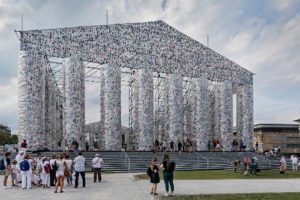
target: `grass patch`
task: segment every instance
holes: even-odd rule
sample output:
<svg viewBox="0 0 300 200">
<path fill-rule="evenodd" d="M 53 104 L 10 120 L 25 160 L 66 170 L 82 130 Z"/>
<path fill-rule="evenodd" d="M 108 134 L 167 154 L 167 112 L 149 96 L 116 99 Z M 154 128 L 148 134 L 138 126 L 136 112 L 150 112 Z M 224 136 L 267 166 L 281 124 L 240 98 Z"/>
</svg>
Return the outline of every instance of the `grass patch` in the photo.
<svg viewBox="0 0 300 200">
<path fill-rule="evenodd" d="M 185 195 L 171 196 L 165 197 L 163 196 L 159 198 L 162 200 L 235 200 L 233 199 L 240 200 L 300 200 L 300 193 L 256 193 L 252 194 L 223 194 L 203 195 Z"/>
<path fill-rule="evenodd" d="M 286 174 L 283 175 L 279 173 L 279 170 L 263 170 L 260 172 L 258 172 L 256 177 L 248 175 L 244 176 L 245 175 L 238 173 L 240 172 L 234 173 L 233 171 L 229 170 L 196 170 L 194 171 L 175 171 L 174 174 L 174 178 L 177 179 L 190 179 L 195 180 L 216 179 L 264 179 L 291 178 L 300 178 L 300 173 L 294 173 L 291 171 L 286 171 Z M 138 174 L 140 175 L 135 175 L 135 180 L 140 180 L 149 179 L 149 177 L 145 174 Z M 162 177 L 162 172 L 160 172 L 160 177 Z"/>
</svg>

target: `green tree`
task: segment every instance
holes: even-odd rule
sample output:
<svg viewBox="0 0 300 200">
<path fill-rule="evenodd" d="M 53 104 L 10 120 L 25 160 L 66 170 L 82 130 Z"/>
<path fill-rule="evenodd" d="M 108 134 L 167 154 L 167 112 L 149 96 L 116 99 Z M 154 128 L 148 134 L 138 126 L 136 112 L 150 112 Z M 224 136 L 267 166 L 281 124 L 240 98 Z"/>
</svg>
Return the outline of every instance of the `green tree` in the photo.
<svg viewBox="0 0 300 200">
<path fill-rule="evenodd" d="M 10 137 L 7 133 L 6 131 L 0 131 L 0 145 L 10 144 Z"/>
<path fill-rule="evenodd" d="M 13 144 L 18 144 L 18 136 L 16 135 L 12 135 L 10 138 L 10 143 Z"/>
</svg>

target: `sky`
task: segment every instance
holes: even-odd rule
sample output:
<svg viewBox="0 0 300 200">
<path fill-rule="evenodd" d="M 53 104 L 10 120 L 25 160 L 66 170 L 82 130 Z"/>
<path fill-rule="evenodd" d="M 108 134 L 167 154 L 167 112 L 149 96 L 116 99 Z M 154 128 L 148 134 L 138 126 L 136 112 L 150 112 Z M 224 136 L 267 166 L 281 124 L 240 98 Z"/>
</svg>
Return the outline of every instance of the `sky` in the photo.
<svg viewBox="0 0 300 200">
<path fill-rule="evenodd" d="M 93 25 L 101 25 L 106 23 L 106 9 L 108 9 L 108 20 L 109 24 L 163 20 L 170 25 L 203 44 L 207 45 L 207 35 L 209 35 L 209 47 L 254 73 L 254 123 L 292 123 L 296 118 L 300 118 L 300 0 L 185 0 L 97 0 L 19 0 L 0 0 L 0 122 L 11 127 L 13 133 L 17 133 L 18 121 L 17 74 L 19 43 L 18 39 L 13 30 L 21 30 L 21 14 L 23 14 L 24 30 Z M 99 86 L 94 84 L 87 84 L 86 93 L 86 122 L 91 122 L 99 120 Z M 126 94 L 122 92 L 122 122 L 125 126 L 128 122 L 128 103 Z"/>
</svg>

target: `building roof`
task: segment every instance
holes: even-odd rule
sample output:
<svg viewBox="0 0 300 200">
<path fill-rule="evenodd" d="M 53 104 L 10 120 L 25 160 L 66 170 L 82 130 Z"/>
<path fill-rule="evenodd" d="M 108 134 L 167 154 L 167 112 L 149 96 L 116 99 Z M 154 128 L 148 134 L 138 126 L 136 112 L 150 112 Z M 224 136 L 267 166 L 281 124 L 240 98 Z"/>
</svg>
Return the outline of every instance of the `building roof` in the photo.
<svg viewBox="0 0 300 200">
<path fill-rule="evenodd" d="M 11 129 L 6 125 L 0 124 L 0 128 L 5 129 L 3 128 L 7 129 Z"/>
<path fill-rule="evenodd" d="M 167 24 L 163 21 L 159 21 L 135 23 L 72 27 L 66 28 L 48 29 L 24 31 L 21 32 L 21 50 L 30 51 L 35 50 L 44 55 L 63 58 L 73 56 L 81 58 L 84 61 L 102 64 L 114 64 L 117 66 L 139 69 L 144 68 L 150 69 L 155 72 L 171 74 L 172 73 L 181 73 L 189 77 L 199 77 L 204 76 L 213 81 L 224 81 L 228 80 L 234 83 L 253 85 L 253 73 L 225 57 Z"/>
<path fill-rule="evenodd" d="M 256 124 L 254 125 L 254 129 L 270 128 L 297 128 L 300 126 L 297 124 L 278 124 L 274 123 L 272 124 Z"/>
</svg>

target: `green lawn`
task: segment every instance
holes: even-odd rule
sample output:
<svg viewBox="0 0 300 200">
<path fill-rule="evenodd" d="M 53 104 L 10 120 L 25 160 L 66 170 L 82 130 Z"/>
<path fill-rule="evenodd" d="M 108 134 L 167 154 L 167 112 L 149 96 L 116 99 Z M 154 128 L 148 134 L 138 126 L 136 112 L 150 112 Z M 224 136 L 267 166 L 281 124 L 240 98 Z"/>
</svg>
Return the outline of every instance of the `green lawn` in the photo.
<svg viewBox="0 0 300 200">
<path fill-rule="evenodd" d="M 174 178 L 177 179 L 255 179 L 286 178 L 300 178 L 300 172 L 298 173 L 294 173 L 291 171 L 286 171 L 286 174 L 283 175 L 279 173 L 279 170 L 263 170 L 260 172 L 258 172 L 256 177 L 247 175 L 245 177 L 244 175 L 239 173 L 240 172 L 234 173 L 233 171 L 229 170 L 198 170 L 196 171 L 175 171 L 174 174 Z M 139 175 L 135 175 L 136 180 L 145 179 L 149 179 L 149 177 L 145 174 L 141 174 Z M 162 178 L 162 174 L 160 171 L 160 175 Z"/>
<path fill-rule="evenodd" d="M 205 195 L 192 195 L 172 196 L 165 197 L 163 196 L 159 198 L 162 200 L 300 200 L 300 193 L 255 193 L 253 194 L 225 194 Z"/>
</svg>

